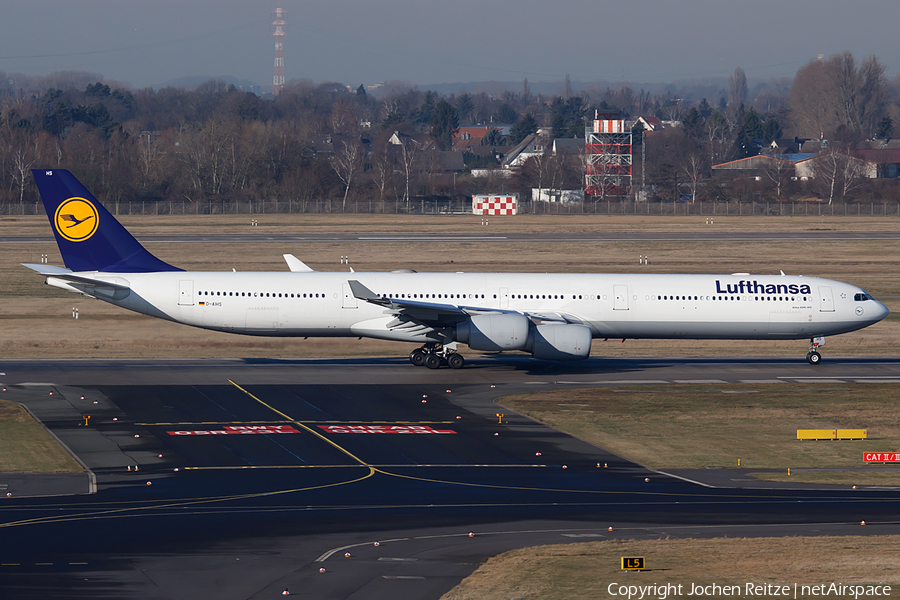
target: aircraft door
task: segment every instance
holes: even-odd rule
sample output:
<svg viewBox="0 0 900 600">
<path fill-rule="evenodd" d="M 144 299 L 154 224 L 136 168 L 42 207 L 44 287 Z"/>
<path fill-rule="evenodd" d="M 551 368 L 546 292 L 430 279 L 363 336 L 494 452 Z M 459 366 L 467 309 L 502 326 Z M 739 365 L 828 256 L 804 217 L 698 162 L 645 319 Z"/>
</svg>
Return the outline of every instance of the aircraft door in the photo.
<svg viewBox="0 0 900 600">
<path fill-rule="evenodd" d="M 183 280 L 179 282 L 179 290 L 178 305 L 189 306 L 194 304 L 193 297 L 193 280 Z"/>
<path fill-rule="evenodd" d="M 353 294 L 349 284 L 345 282 L 342 287 L 343 289 L 343 299 L 342 308 L 347 309 L 354 309 L 358 308 L 357 299 Z"/>
<path fill-rule="evenodd" d="M 509 293 L 508 288 L 500 288 L 499 293 L 500 291 L 500 309 L 509 309 Z"/>
<path fill-rule="evenodd" d="M 834 312 L 834 301 L 831 286 L 818 286 L 820 301 L 820 312 Z"/>
<path fill-rule="evenodd" d="M 613 296 L 614 294 L 614 303 L 613 310 L 629 310 L 628 295 L 628 286 L 624 285 L 614 285 Z"/>
</svg>

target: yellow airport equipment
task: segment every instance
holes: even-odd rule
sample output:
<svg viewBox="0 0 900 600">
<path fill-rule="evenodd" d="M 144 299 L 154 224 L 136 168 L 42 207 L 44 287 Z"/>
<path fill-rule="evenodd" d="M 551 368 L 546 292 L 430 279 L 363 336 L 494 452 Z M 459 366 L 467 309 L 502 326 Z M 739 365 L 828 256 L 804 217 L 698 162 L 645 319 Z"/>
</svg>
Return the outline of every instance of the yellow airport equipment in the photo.
<svg viewBox="0 0 900 600">
<path fill-rule="evenodd" d="M 834 440 L 839 439 L 843 440 L 862 439 L 867 439 L 867 429 L 832 429 L 828 430 L 822 429 L 797 429 L 797 440 Z"/>
<path fill-rule="evenodd" d="M 645 567 L 645 561 L 644 557 L 626 557 L 622 556 L 621 559 L 621 566 L 622 570 L 643 570 Z"/>
</svg>

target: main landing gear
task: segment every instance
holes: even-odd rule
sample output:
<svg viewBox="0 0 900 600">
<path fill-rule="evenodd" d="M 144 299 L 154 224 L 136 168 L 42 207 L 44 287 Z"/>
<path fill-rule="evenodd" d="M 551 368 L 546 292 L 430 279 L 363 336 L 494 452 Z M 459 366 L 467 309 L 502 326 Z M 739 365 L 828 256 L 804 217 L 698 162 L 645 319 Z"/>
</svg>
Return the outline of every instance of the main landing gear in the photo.
<svg viewBox="0 0 900 600">
<path fill-rule="evenodd" d="M 462 369 L 465 363 L 464 357 L 456 352 L 455 348 L 451 348 L 440 344 L 426 344 L 425 346 L 416 349 L 411 352 L 409 356 L 410 362 L 416 366 L 425 366 L 431 369 L 438 369 L 443 365 L 447 365 L 453 369 Z"/>
<path fill-rule="evenodd" d="M 810 344 L 810 348 L 806 358 L 809 364 L 814 365 L 820 364 L 822 357 L 818 350 L 819 347 L 825 344 L 825 337 L 816 337 L 811 339 Z"/>
</svg>

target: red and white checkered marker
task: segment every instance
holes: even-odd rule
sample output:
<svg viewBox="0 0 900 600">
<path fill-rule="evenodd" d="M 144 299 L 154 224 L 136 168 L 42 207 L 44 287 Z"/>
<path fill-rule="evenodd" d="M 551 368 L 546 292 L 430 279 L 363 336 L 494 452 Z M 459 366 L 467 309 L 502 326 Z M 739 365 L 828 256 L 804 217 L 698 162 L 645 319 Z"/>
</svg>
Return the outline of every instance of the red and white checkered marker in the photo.
<svg viewBox="0 0 900 600">
<path fill-rule="evenodd" d="M 518 197 L 516 195 L 494 196 L 475 195 L 473 198 L 473 214 L 478 215 L 513 215 L 517 214 L 517 201 Z"/>
</svg>

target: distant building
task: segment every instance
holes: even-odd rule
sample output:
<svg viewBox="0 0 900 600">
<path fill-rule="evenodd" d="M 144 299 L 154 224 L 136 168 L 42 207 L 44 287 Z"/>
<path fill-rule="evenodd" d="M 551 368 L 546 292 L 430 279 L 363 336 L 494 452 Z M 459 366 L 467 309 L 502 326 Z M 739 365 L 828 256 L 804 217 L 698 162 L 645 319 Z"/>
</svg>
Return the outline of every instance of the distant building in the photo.
<svg viewBox="0 0 900 600">
<path fill-rule="evenodd" d="M 640 123 L 646 131 L 656 131 L 664 128 L 665 126 L 662 120 L 654 116 L 639 116 L 634 122 L 632 126 Z"/>
</svg>

